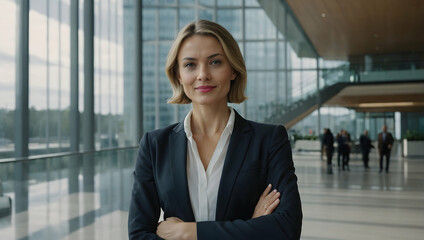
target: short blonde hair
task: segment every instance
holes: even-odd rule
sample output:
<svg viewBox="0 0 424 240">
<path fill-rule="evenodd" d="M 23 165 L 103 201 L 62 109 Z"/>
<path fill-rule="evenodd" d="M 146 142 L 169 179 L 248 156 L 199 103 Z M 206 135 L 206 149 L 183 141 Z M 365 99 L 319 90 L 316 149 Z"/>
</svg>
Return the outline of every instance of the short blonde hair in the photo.
<svg viewBox="0 0 424 240">
<path fill-rule="evenodd" d="M 186 104 L 191 103 L 191 99 L 188 98 L 184 92 L 183 88 L 178 79 L 178 53 L 183 42 L 188 38 L 194 35 L 210 36 L 214 37 L 219 41 L 232 68 L 236 74 L 236 78 L 231 81 L 231 86 L 228 95 L 228 102 L 235 103 L 240 103 L 247 99 L 247 98 L 244 94 L 247 82 L 247 73 L 244 60 L 237 43 L 229 32 L 223 27 L 216 23 L 205 20 L 200 20 L 188 24 L 179 32 L 168 54 L 166 64 L 166 73 L 171 83 L 173 90 L 173 96 L 168 101 L 168 103 L 177 104 Z"/>
</svg>

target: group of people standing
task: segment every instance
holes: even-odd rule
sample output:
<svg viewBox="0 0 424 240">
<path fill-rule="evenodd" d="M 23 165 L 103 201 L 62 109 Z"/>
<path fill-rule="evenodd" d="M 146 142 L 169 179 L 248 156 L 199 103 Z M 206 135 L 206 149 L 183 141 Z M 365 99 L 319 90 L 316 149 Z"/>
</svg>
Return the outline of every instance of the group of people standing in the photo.
<svg viewBox="0 0 424 240">
<path fill-rule="evenodd" d="M 350 155 L 352 147 L 352 141 L 349 133 L 345 130 L 341 130 L 336 136 L 336 140 L 338 145 L 338 149 L 337 166 L 343 170 L 350 171 L 349 166 Z M 385 170 L 387 174 L 389 172 L 389 168 L 390 154 L 394 139 L 391 133 L 387 132 L 387 126 L 383 124 L 382 131 L 378 135 L 378 147 L 380 159 L 380 174 L 383 170 L 383 162 L 384 156 L 386 159 L 386 165 Z M 332 158 L 334 151 L 334 137 L 330 129 L 324 127 L 324 132 L 322 140 L 323 150 L 325 152 L 327 159 L 327 173 L 332 175 Z M 368 131 L 366 129 L 362 135 L 361 135 L 359 140 L 363 163 L 365 169 L 369 169 L 369 154 L 372 148 L 374 148 L 368 135 Z"/>
</svg>

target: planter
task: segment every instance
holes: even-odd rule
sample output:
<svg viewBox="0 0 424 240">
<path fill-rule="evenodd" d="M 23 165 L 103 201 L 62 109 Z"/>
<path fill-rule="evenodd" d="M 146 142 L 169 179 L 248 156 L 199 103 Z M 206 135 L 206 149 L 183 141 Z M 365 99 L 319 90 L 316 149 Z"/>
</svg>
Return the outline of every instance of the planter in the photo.
<svg viewBox="0 0 424 240">
<path fill-rule="evenodd" d="M 321 151 L 321 142 L 318 140 L 298 140 L 295 142 L 295 146 L 294 150 L 297 151 Z"/>
<path fill-rule="evenodd" d="M 405 157 L 424 156 L 424 142 L 423 140 L 419 141 L 408 141 L 407 139 L 403 139 L 403 156 Z"/>
</svg>

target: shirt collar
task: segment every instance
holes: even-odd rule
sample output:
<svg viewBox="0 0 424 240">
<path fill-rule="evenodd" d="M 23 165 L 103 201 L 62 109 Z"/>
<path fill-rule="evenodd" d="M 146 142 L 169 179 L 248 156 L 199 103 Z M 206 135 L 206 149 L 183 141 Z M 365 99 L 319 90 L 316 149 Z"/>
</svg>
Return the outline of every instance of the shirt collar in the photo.
<svg viewBox="0 0 424 240">
<path fill-rule="evenodd" d="M 227 123 L 225 129 L 224 127 L 223 133 L 231 134 L 233 130 L 234 126 L 235 118 L 235 112 L 233 108 L 232 107 L 228 107 L 230 110 L 230 116 Z M 191 125 L 191 121 L 192 111 L 194 110 L 190 110 L 190 111 L 186 116 L 184 120 L 184 130 L 188 139 L 192 137 Z"/>
</svg>

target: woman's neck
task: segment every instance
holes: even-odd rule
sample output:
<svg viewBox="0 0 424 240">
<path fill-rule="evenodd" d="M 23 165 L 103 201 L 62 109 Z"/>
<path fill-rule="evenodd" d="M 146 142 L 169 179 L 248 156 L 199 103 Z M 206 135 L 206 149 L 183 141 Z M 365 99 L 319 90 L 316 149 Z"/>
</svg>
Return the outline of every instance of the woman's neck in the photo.
<svg viewBox="0 0 424 240">
<path fill-rule="evenodd" d="M 191 118 L 191 130 L 194 136 L 195 135 L 212 136 L 216 134 L 221 134 L 227 123 L 230 115 L 230 111 L 226 103 L 219 105 L 205 105 L 193 104 L 193 110 Z"/>
</svg>

